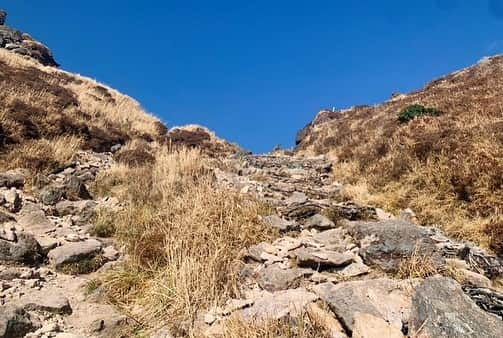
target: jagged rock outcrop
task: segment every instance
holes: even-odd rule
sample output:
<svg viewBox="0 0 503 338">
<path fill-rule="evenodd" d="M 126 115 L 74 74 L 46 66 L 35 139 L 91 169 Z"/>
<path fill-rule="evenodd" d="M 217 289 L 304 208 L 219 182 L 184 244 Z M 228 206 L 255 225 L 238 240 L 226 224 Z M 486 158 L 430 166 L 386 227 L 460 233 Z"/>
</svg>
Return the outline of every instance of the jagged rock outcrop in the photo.
<svg viewBox="0 0 503 338">
<path fill-rule="evenodd" d="M 28 34 L 9 27 L 5 25 L 7 14 L 4 10 L 0 10 L 0 48 L 4 48 L 18 54 L 28 56 L 37 60 L 44 65 L 58 67 L 59 65 L 55 60 L 50 49 L 40 42 L 35 40 Z"/>
</svg>

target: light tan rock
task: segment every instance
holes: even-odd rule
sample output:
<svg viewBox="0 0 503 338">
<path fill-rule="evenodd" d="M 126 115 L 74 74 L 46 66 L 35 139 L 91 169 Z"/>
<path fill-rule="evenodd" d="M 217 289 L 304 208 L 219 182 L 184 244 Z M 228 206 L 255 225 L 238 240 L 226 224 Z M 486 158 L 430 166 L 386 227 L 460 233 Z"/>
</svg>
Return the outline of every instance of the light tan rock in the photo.
<svg viewBox="0 0 503 338">
<path fill-rule="evenodd" d="M 401 331 L 394 326 L 391 325 L 383 319 L 366 313 L 361 313 L 357 312 L 354 316 L 354 320 L 352 338 L 375 338 L 379 337 L 392 338 L 403 338 L 404 336 Z"/>
<path fill-rule="evenodd" d="M 315 303 L 311 303 L 306 306 L 306 312 L 309 316 L 310 320 L 318 326 L 323 328 L 323 329 L 330 334 L 330 338 L 347 338 L 347 337 L 342 326 L 336 318 L 331 314 L 325 310 Z"/>
</svg>

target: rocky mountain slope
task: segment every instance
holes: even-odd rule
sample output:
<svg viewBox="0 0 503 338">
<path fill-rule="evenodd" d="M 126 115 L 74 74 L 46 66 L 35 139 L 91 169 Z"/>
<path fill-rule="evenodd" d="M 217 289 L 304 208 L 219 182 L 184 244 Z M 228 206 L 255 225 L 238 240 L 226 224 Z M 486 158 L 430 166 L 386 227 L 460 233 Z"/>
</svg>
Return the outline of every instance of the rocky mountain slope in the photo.
<svg viewBox="0 0 503 338">
<path fill-rule="evenodd" d="M 35 40 L 28 34 L 6 26 L 7 12 L 0 10 L 0 48 L 4 48 L 20 55 L 25 55 L 37 60 L 42 64 L 48 66 L 58 66 L 57 62 L 55 61 L 51 51 L 43 44 Z"/>
<path fill-rule="evenodd" d="M 410 208 L 393 214 L 349 198 L 350 184 L 334 180 L 344 167 L 325 156 L 307 155 L 322 138 L 315 137 L 316 132 L 339 118 L 325 112 L 300 138 L 298 153 L 248 154 L 202 127 L 193 125 L 168 129 L 157 119 L 144 112 L 134 100 L 92 80 L 43 65 L 31 57 L 0 48 L 0 337 L 76 338 L 81 337 L 307 337 L 499 337 L 503 331 L 502 259 L 483 247 L 453 237 L 437 228 L 421 226 Z M 412 120 L 410 126 L 433 118 Z"/>
<path fill-rule="evenodd" d="M 406 94 L 396 94 L 387 102 L 373 106 L 358 106 L 337 112 L 323 111 L 297 135 L 297 153 L 326 154 L 335 160 L 339 169 L 335 175 L 337 179 L 352 185 L 352 196 L 396 210 L 409 207 L 416 211 L 421 222 L 428 225 L 440 225 L 451 234 L 490 245 L 496 251 L 501 251 L 503 192 L 503 96 L 503 55 L 482 59 L 478 64 L 433 81 L 420 90 Z M 408 109 L 412 111 L 417 104 L 437 112 L 436 116 L 424 116 L 407 121 L 400 121 L 398 114 Z"/>
</svg>

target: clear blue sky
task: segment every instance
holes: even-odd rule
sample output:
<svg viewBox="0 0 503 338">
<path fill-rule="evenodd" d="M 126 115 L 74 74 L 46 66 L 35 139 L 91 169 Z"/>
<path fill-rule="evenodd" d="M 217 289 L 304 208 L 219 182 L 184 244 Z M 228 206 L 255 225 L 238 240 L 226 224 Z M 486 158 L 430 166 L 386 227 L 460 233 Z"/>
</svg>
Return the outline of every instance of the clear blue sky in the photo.
<svg viewBox="0 0 503 338">
<path fill-rule="evenodd" d="M 303 127 L 323 107 L 343 108 L 357 104 L 371 104 L 383 101 L 396 91 L 404 92 L 418 88 L 431 79 L 474 63 L 482 57 L 503 52 L 503 0 L 335 1 L 256 0 L 252 1 L 112 1 L 108 0 L 66 1 L 3 0 L 0 5 L 9 12 L 8 24 L 31 34 L 49 46 L 64 69 L 98 79 L 139 100 L 146 109 L 159 117 L 169 126 L 193 123 L 205 125 L 216 131 L 218 135 L 256 152 L 268 151 L 275 145 L 292 146 L 296 131 Z"/>
</svg>

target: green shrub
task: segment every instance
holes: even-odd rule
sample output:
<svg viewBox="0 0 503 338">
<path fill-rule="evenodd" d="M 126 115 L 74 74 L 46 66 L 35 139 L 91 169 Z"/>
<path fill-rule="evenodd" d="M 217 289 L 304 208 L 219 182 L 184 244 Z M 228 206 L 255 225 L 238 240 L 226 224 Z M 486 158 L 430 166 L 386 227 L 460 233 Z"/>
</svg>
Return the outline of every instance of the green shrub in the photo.
<svg viewBox="0 0 503 338">
<path fill-rule="evenodd" d="M 434 108 L 425 107 L 421 105 L 417 104 L 415 104 L 407 107 L 398 114 L 398 120 L 402 123 L 406 123 L 412 120 L 417 117 L 424 116 L 437 116 L 441 115 L 442 112 Z"/>
</svg>

